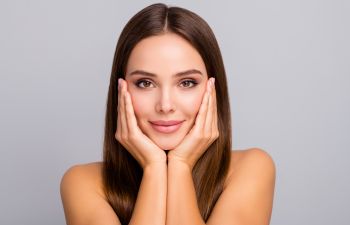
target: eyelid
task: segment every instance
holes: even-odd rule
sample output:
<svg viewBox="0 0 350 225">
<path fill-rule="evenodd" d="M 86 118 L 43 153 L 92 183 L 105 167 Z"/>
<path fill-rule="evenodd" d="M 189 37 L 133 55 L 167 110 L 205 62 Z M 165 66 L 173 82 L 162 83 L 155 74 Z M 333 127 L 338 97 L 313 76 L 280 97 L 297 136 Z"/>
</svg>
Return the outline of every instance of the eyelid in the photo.
<svg viewBox="0 0 350 225">
<path fill-rule="evenodd" d="M 139 87 L 140 84 L 144 82 L 149 82 L 153 84 L 154 82 L 153 83 L 152 79 L 145 78 L 141 78 L 139 79 L 135 82 L 135 86 L 138 88 L 143 89 L 149 88 L 147 87 Z M 192 84 L 192 86 L 190 87 L 184 87 L 187 88 L 192 88 L 198 85 L 198 81 L 196 79 L 192 78 L 185 78 L 181 80 L 180 79 L 180 83 L 187 82 L 191 82 Z"/>
<path fill-rule="evenodd" d="M 139 87 L 139 84 L 143 82 L 148 82 L 153 83 L 153 81 L 150 81 L 152 80 L 142 78 L 142 79 L 137 80 L 135 83 L 136 87 L 142 89 L 147 89 L 145 88 Z"/>
<path fill-rule="evenodd" d="M 196 86 L 197 84 L 198 86 L 198 82 L 194 79 L 190 79 L 186 78 L 182 80 L 181 79 L 181 83 L 186 82 L 191 82 L 192 84 L 192 86 L 191 87 L 187 87 L 187 88 L 191 88 Z"/>
</svg>

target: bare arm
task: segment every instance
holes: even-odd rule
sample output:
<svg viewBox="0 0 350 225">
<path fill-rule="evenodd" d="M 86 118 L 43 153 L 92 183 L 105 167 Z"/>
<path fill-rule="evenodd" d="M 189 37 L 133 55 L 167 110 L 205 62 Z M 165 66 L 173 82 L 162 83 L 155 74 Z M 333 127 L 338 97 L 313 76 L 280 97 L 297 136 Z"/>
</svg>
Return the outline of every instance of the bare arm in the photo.
<svg viewBox="0 0 350 225">
<path fill-rule="evenodd" d="M 226 187 L 220 196 L 207 222 L 207 225 L 269 225 L 272 211 L 276 170 L 274 162 L 271 156 L 265 151 L 261 149 L 256 148 L 242 152 L 240 159 L 236 164 L 234 171 Z"/>
<path fill-rule="evenodd" d="M 272 158 L 264 150 L 258 149 L 254 149 L 246 151 L 234 173 L 230 181 L 218 200 L 206 224 L 200 214 L 197 202 L 191 171 L 186 164 L 178 161 L 169 161 L 168 166 L 167 215 L 166 220 L 167 225 L 187 224 L 196 225 L 256 225 L 268 225 L 270 221 L 272 210 L 275 181 L 275 166 Z"/>
<path fill-rule="evenodd" d="M 167 176 L 167 167 L 166 163 L 156 163 L 145 167 L 143 176 L 140 187 L 135 206 L 130 223 L 130 225 L 164 225 L 166 218 L 166 210 Z"/>
<path fill-rule="evenodd" d="M 193 225 L 205 225 L 205 223 L 201 217 L 196 198 L 196 194 L 192 177 L 192 172 L 190 168 L 186 164 L 179 161 L 175 161 L 169 160 L 168 167 L 168 181 L 167 204 L 167 219 L 166 224 L 169 225 L 190 224 Z"/>
<path fill-rule="evenodd" d="M 68 169 L 61 179 L 60 188 L 61 198 L 65 215 L 66 223 L 68 225 L 121 225 L 120 220 L 102 193 L 98 188 L 96 184 L 96 180 L 101 179 L 99 173 L 101 172 L 94 167 L 83 165 L 76 165 Z M 166 162 L 151 164 L 145 167 L 144 172 L 134 210 L 129 225 L 164 225 L 166 213 L 166 184 L 167 186 Z"/>
<path fill-rule="evenodd" d="M 97 173 L 96 170 L 84 165 L 76 165 L 68 169 L 62 177 L 60 185 L 60 192 L 67 225 L 121 225 L 119 219 L 112 208 L 101 194 L 97 191 L 96 182 Z"/>
</svg>

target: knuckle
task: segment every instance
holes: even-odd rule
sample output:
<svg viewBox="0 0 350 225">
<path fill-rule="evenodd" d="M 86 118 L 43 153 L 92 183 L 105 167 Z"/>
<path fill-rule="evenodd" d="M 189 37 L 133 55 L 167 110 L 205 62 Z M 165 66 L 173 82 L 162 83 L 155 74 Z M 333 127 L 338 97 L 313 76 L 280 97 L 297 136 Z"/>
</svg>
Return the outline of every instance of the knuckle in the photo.
<svg viewBox="0 0 350 225">
<path fill-rule="evenodd" d="M 120 141 L 120 136 L 118 132 L 116 132 L 115 135 L 116 140 Z"/>
<path fill-rule="evenodd" d="M 212 135 L 209 133 L 205 133 L 203 136 L 204 141 L 205 140 L 207 140 L 211 139 Z"/>
<path fill-rule="evenodd" d="M 194 135 L 194 139 L 197 141 L 202 141 L 203 139 L 203 135 L 202 135 L 199 133 L 198 133 Z"/>
<path fill-rule="evenodd" d="M 129 140 L 134 142 L 137 141 L 137 134 L 136 136 L 135 132 L 131 132 L 129 136 Z"/>
<path fill-rule="evenodd" d="M 127 141 L 128 139 L 128 135 L 126 134 L 122 134 L 121 137 L 122 140 Z"/>
<path fill-rule="evenodd" d="M 204 130 L 204 131 L 202 135 L 203 139 L 203 140 L 207 140 L 211 138 L 212 136 L 212 130 L 211 129 L 208 129 Z"/>
<path fill-rule="evenodd" d="M 219 137 L 219 133 L 218 129 L 215 133 L 215 137 L 218 138 Z"/>
</svg>

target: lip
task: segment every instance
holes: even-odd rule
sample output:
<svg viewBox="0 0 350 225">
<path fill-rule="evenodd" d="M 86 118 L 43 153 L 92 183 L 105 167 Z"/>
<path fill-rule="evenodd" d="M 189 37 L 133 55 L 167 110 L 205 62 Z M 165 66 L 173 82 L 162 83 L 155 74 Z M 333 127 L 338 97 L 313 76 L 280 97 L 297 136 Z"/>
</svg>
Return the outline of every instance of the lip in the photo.
<svg viewBox="0 0 350 225">
<path fill-rule="evenodd" d="M 178 130 L 181 126 L 183 122 L 184 121 L 150 121 L 150 123 L 153 129 L 159 132 L 164 133 L 172 133 Z"/>
<path fill-rule="evenodd" d="M 166 121 L 162 120 L 159 120 L 155 121 L 150 121 L 150 123 L 160 126 L 169 126 L 176 125 L 183 122 L 184 121 L 176 120 L 172 120 Z"/>
</svg>

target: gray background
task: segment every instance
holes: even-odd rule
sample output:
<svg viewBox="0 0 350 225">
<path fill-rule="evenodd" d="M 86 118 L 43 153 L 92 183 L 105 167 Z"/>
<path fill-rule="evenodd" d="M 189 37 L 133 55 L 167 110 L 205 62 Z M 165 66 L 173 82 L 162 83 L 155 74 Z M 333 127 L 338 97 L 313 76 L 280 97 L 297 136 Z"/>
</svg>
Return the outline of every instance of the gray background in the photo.
<svg viewBox="0 0 350 225">
<path fill-rule="evenodd" d="M 164 1 L 169 4 L 187 8 L 202 16 L 213 29 L 222 51 L 229 83 L 233 128 L 233 148 L 237 150 L 258 147 L 268 152 L 274 159 L 277 169 L 277 177 L 271 225 L 349 224 L 350 183 L 349 178 L 350 76 L 350 31 L 350 1 L 330 0 L 298 0 L 280 1 L 274 0 L 256 1 L 205 2 L 200 4 L 196 1 Z M 0 177 L 0 224 L 5 225 L 65 224 L 64 216 L 59 193 L 59 185 L 62 174 L 72 165 L 102 160 L 102 140 L 105 105 L 113 56 L 117 39 L 126 22 L 137 12 L 155 1 L 136 1 L 127 3 L 119 1 L 52 1 L 44 0 L 23 1 L 9 0 L 0 2 L 0 108 Z"/>
</svg>

